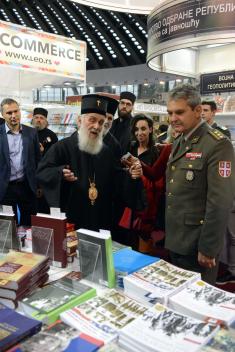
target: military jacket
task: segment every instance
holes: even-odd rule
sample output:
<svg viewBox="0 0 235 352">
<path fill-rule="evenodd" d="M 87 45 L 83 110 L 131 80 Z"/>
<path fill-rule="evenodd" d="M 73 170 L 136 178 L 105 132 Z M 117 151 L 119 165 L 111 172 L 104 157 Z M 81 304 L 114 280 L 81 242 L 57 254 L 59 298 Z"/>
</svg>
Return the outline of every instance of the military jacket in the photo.
<svg viewBox="0 0 235 352">
<path fill-rule="evenodd" d="M 166 239 L 165 246 L 173 252 L 184 255 L 197 254 L 199 251 L 205 255 L 215 257 L 221 250 L 223 243 L 223 238 L 226 229 L 229 211 L 231 207 L 235 189 L 235 175 L 234 152 L 231 142 L 219 131 L 213 129 L 204 123 L 195 131 L 185 143 L 183 147 L 178 150 L 181 137 L 176 140 L 168 162 L 166 177 Z"/>
</svg>

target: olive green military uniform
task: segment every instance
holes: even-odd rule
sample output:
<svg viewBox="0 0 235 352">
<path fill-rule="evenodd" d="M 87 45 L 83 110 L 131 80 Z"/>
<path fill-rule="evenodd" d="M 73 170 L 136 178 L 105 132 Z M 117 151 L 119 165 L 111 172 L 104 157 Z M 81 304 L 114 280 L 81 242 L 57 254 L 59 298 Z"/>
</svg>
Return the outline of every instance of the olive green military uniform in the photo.
<svg viewBox="0 0 235 352">
<path fill-rule="evenodd" d="M 216 124 L 218 123 L 214 122 L 211 126 L 211 127 L 220 131 L 221 132 L 231 140 L 231 134 L 228 128 L 224 126 L 220 126 Z"/>
<path fill-rule="evenodd" d="M 211 257 L 218 257 L 223 245 L 223 236 L 225 232 L 227 224 L 229 211 L 231 207 L 235 189 L 235 174 L 234 151 L 231 143 L 222 133 L 217 130 L 212 129 L 207 124 L 203 123 L 196 129 L 183 146 L 180 145 L 182 137 L 177 138 L 174 145 L 169 159 L 166 176 L 166 194 L 167 198 L 166 211 L 166 237 L 165 246 L 172 252 L 190 258 L 192 255 L 197 263 L 197 258 L 198 252 Z M 197 267 L 188 267 L 188 269 L 199 271 Z"/>
</svg>

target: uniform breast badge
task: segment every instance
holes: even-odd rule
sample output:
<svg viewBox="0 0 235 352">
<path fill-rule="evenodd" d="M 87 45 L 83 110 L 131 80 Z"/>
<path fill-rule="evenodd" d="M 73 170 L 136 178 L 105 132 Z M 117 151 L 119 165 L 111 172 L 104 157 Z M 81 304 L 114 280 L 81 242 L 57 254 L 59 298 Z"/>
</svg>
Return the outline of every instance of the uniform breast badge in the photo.
<svg viewBox="0 0 235 352">
<path fill-rule="evenodd" d="M 189 181 L 193 181 L 194 177 L 194 172 L 192 170 L 188 170 L 186 173 L 186 180 Z"/>
<path fill-rule="evenodd" d="M 96 187 L 95 180 L 94 178 L 93 182 L 92 182 L 89 177 L 89 183 L 88 196 L 91 202 L 91 205 L 94 205 L 96 200 L 98 196 L 98 191 Z"/>
</svg>

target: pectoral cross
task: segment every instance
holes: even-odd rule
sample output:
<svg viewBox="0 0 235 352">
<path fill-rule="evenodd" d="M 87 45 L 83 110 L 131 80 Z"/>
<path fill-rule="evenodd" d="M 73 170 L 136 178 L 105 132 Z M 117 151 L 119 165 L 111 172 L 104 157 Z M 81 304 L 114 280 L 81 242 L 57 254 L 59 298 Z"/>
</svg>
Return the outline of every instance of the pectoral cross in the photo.
<svg viewBox="0 0 235 352">
<path fill-rule="evenodd" d="M 98 106 L 102 103 L 101 102 L 100 100 L 97 100 L 97 104 Z"/>
</svg>

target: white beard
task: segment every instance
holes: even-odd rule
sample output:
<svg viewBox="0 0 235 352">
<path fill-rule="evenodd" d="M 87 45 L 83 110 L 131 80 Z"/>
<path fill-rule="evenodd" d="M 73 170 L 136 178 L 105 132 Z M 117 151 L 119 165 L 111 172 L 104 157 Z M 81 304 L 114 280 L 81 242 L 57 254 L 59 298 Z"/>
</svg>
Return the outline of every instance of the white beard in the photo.
<svg viewBox="0 0 235 352">
<path fill-rule="evenodd" d="M 101 150 L 103 146 L 103 135 L 102 131 L 101 134 L 100 132 L 96 139 L 93 139 L 89 138 L 87 128 L 81 122 L 81 125 L 78 131 L 79 138 L 78 142 L 78 146 L 80 150 L 94 155 L 99 153 Z"/>
</svg>

